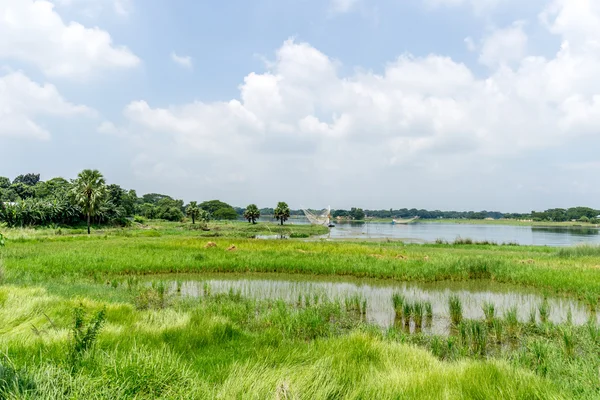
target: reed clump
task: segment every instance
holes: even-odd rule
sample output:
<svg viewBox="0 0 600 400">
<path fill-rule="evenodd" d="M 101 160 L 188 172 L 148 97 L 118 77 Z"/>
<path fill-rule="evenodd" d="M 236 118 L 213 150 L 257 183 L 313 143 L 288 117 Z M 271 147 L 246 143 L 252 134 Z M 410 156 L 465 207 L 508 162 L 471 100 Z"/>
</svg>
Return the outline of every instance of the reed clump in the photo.
<svg viewBox="0 0 600 400">
<path fill-rule="evenodd" d="M 462 310 L 462 303 L 459 297 L 455 295 L 449 296 L 449 310 L 451 321 L 454 326 L 458 326 L 462 321 L 463 317 Z"/>
</svg>

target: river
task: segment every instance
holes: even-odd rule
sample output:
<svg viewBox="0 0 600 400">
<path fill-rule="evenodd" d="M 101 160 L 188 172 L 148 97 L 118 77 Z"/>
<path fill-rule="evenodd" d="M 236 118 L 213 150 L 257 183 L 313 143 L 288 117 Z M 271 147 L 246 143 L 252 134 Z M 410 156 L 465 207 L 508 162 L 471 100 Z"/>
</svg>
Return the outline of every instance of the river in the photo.
<svg viewBox="0 0 600 400">
<path fill-rule="evenodd" d="M 580 245 L 600 245 L 600 232 L 598 228 L 586 227 L 542 227 L 482 224 L 425 223 L 421 222 L 405 225 L 377 222 L 369 222 L 367 223 L 336 223 L 334 228 L 330 228 L 330 233 L 321 237 L 334 240 L 355 239 L 380 239 L 401 240 L 408 243 L 432 243 L 438 240 L 453 242 L 458 238 L 499 243 L 515 243 L 521 245 L 527 245 L 561 247 Z M 292 226 L 296 224 L 305 224 L 309 222 L 304 218 L 294 218 L 286 223 Z"/>
</svg>

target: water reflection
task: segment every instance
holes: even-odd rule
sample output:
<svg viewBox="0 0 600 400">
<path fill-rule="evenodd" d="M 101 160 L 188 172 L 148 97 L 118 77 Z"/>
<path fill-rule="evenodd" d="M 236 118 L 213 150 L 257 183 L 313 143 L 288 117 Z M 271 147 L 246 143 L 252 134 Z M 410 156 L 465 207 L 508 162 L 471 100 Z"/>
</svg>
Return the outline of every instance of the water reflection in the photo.
<svg viewBox="0 0 600 400">
<path fill-rule="evenodd" d="M 369 223 L 353 224 L 338 224 L 331 230 L 330 234 L 323 237 L 333 239 L 387 239 L 400 240 L 410 243 L 432 243 L 438 240 L 453 242 L 458 238 L 468 238 L 474 241 L 487 241 L 500 244 L 507 243 L 517 243 L 523 245 L 558 246 L 569 246 L 585 244 L 600 244 L 600 235 L 598 229 L 590 228 L 542 228 L 526 226 L 459 224 L 425 223 L 418 223 L 406 225 L 379 223 Z"/>
<path fill-rule="evenodd" d="M 529 320 L 532 311 L 539 315 L 537 308 L 546 300 L 550 308 L 549 321 L 556 323 L 565 323 L 570 312 L 573 324 L 582 326 L 592 317 L 600 322 L 598 313 L 592 314 L 584 304 L 572 299 L 556 297 L 546 297 L 538 292 L 525 290 L 514 286 L 485 281 L 455 282 L 442 282 L 426 284 L 400 283 L 391 283 L 378 281 L 340 280 L 304 280 L 295 276 L 278 276 L 262 275 L 249 277 L 233 275 L 207 275 L 200 277 L 178 277 L 182 295 L 194 297 L 203 296 L 208 286 L 212 294 L 238 292 L 245 297 L 257 299 L 275 299 L 297 304 L 299 298 L 307 297 L 321 301 L 338 301 L 343 305 L 350 298 L 359 298 L 366 301 L 366 320 L 386 329 L 395 322 L 395 313 L 392 302 L 392 294 L 399 293 L 405 297 L 407 302 L 428 302 L 432 304 L 433 318 L 425 324 L 424 333 L 446 334 L 449 330 L 450 324 L 448 301 L 451 295 L 457 295 L 462 302 L 464 319 L 483 319 L 484 315 L 482 307 L 486 302 L 494 304 L 496 315 L 501 316 L 509 309 L 516 308 L 519 319 L 524 322 Z M 171 290 L 175 291 L 178 284 L 175 280 L 171 284 Z M 411 327 L 414 331 L 414 322 Z"/>
</svg>

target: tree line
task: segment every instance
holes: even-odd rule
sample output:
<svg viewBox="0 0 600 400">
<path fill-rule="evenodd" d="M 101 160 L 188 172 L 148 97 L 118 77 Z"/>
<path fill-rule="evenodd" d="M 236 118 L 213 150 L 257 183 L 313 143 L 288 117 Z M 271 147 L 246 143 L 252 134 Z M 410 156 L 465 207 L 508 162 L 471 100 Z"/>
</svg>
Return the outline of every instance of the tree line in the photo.
<svg viewBox="0 0 600 400">
<path fill-rule="evenodd" d="M 138 197 L 136 190 L 127 190 L 115 184 L 107 184 L 101 173 L 96 170 L 83 170 L 76 179 L 69 180 L 59 177 L 42 182 L 39 174 L 30 173 L 17 176 L 12 181 L 5 177 L 0 177 L 0 221 L 11 227 L 17 226 L 62 225 L 73 226 L 83 224 L 110 224 L 126 226 L 135 218 L 158 219 L 173 221 L 182 221 L 187 215 L 193 222 L 205 223 L 211 220 L 236 220 L 242 218 L 253 224 L 262 216 L 272 216 L 282 224 L 293 216 L 303 216 L 303 210 L 291 210 L 285 202 L 281 202 L 274 208 L 258 208 L 254 203 L 244 208 L 234 207 L 219 200 L 212 200 L 199 203 L 194 201 L 185 206 L 184 202 L 164 194 L 151 193 Z M 423 219 L 508 219 L 556 222 L 571 221 L 598 223 L 599 210 L 587 207 L 576 207 L 567 209 L 550 209 L 545 211 L 520 214 L 494 211 L 469 211 L 465 212 L 416 209 L 365 210 L 358 208 L 332 210 L 332 217 L 360 221 L 370 218 L 386 219 L 419 217 Z"/>
<path fill-rule="evenodd" d="M 86 224 L 89 232 L 91 224 L 110 224 L 124 226 L 130 225 L 132 220 L 157 219 L 172 221 L 182 221 L 186 215 L 192 220 L 192 224 L 205 223 L 211 220 L 236 220 L 242 216 L 252 223 L 256 223 L 260 216 L 260 211 L 256 205 L 251 204 L 240 213 L 232 206 L 219 200 L 211 200 L 200 203 L 193 201 L 186 205 L 182 201 L 163 194 L 151 193 L 138 197 L 136 190 L 127 190 L 115 184 L 107 184 L 100 171 L 87 169 L 78 174 L 77 178 L 69 181 L 60 177 L 42 181 L 39 174 L 28 174 L 20 175 L 13 180 L 0 176 L 0 222 L 12 227 L 55 225 L 74 226 Z M 282 224 L 289 219 L 291 213 L 287 204 L 281 201 L 272 214 Z"/>
</svg>

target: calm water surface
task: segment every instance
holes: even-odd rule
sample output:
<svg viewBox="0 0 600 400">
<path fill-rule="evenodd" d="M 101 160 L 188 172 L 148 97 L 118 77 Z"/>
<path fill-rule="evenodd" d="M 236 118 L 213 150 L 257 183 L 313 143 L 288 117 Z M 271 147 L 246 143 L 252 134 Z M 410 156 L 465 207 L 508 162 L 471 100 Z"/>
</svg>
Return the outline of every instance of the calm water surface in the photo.
<svg viewBox="0 0 600 400">
<path fill-rule="evenodd" d="M 510 308 L 516 307 L 520 321 L 528 321 L 533 310 L 539 319 L 538 307 L 544 300 L 544 295 L 536 291 L 490 281 L 452 282 L 443 282 L 424 284 L 369 280 L 328 278 L 324 279 L 292 275 L 252 274 L 254 275 L 208 274 L 207 275 L 177 276 L 183 296 L 199 297 L 204 295 L 205 284 L 209 285 L 212 294 L 238 292 L 244 297 L 260 299 L 282 300 L 291 304 L 296 304 L 300 296 L 308 296 L 313 302 L 316 295 L 319 300 L 339 301 L 344 305 L 344 299 L 353 296 L 359 296 L 367 301 L 366 320 L 386 329 L 394 323 L 395 315 L 392 302 L 392 294 L 397 293 L 403 294 L 409 302 L 420 301 L 432 302 L 434 316 L 431 326 L 424 328 L 425 332 L 445 334 L 449 331 L 450 323 L 448 307 L 448 300 L 451 295 L 456 295 L 462 300 L 464 317 L 468 319 L 480 319 L 484 317 L 482 306 L 486 301 L 495 304 L 496 315 L 501 316 Z M 555 323 L 565 323 L 570 312 L 574 324 L 583 325 L 592 317 L 600 323 L 600 314 L 590 312 L 587 306 L 582 303 L 572 299 L 557 297 L 546 297 L 550 308 L 549 320 Z M 170 290 L 175 291 L 177 287 L 177 282 L 174 277 L 170 282 Z"/>
<path fill-rule="evenodd" d="M 395 225 L 383 223 L 366 223 L 364 224 L 337 224 L 331 231 L 329 237 L 335 239 L 367 238 L 380 239 L 401 239 L 408 242 L 425 243 L 434 242 L 439 239 L 452 242 L 458 238 L 469 238 L 476 241 L 489 241 L 499 243 L 517 243 L 523 245 L 558 246 L 569 246 L 585 244 L 600 244 L 600 235 L 598 229 L 590 228 L 551 228 L 520 226 L 495 225 L 455 224 L 419 223 L 404 225 Z"/>
<path fill-rule="evenodd" d="M 453 242 L 458 238 L 469 238 L 475 241 L 489 241 L 499 243 L 517 243 L 521 245 L 552 246 L 570 246 L 586 244 L 600 245 L 600 230 L 596 228 L 584 227 L 572 227 L 566 228 L 496 225 L 425 223 L 417 223 L 405 225 L 386 223 L 336 223 L 334 228 L 330 229 L 330 234 L 322 237 L 328 239 L 389 239 L 400 240 L 411 243 L 432 243 L 439 239 L 449 242 Z M 294 218 L 289 220 L 289 225 L 309 223 L 305 218 Z M 277 235 L 263 239 L 277 239 Z"/>
</svg>

